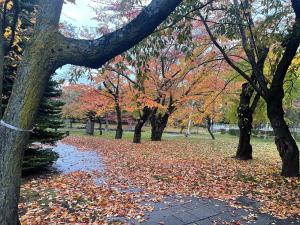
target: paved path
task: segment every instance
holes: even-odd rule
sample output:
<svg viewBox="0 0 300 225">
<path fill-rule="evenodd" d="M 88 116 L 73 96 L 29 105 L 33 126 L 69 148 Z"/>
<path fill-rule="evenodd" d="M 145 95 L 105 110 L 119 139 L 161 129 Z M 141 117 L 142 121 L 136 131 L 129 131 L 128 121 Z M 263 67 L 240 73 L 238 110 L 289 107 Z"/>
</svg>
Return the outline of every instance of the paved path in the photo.
<svg viewBox="0 0 300 225">
<path fill-rule="evenodd" d="M 239 197 L 238 202 L 243 205 L 249 207 L 248 209 L 238 209 L 228 206 L 227 203 L 215 200 L 207 199 L 188 198 L 170 197 L 166 197 L 163 203 L 143 203 L 154 207 L 154 211 L 145 213 L 144 222 L 140 223 L 134 220 L 128 220 L 124 218 L 111 218 L 111 221 L 122 221 L 134 225 L 204 225 L 229 224 L 236 225 L 245 224 L 268 225 L 300 225 L 300 220 L 294 219 L 279 220 L 268 214 L 262 214 L 258 213 L 259 204 L 245 197 Z M 69 173 L 79 170 L 88 172 L 97 171 L 103 172 L 104 168 L 99 157 L 95 152 L 81 151 L 70 145 L 58 143 L 58 145 L 54 150 L 59 153 L 60 157 L 58 161 L 52 166 L 62 173 Z M 129 190 L 124 190 L 124 192 L 129 191 L 134 191 L 139 192 L 139 189 L 132 188 Z M 96 181 L 100 186 L 103 179 L 100 179 Z"/>
<path fill-rule="evenodd" d="M 124 218 L 112 218 L 111 221 L 118 221 L 134 225 L 226 225 L 230 224 L 235 225 L 247 224 L 266 225 L 296 225 L 300 224 L 300 219 L 288 219 L 280 220 L 275 218 L 268 214 L 264 214 L 258 213 L 258 205 L 256 202 L 244 197 L 240 197 L 237 201 L 241 204 L 248 207 L 247 209 L 239 209 L 228 206 L 227 203 L 221 201 L 210 199 L 187 198 L 181 199 L 183 198 L 167 197 L 163 203 L 146 203 L 154 206 L 154 210 L 151 212 L 147 212 L 144 217 L 145 221 L 140 223 L 134 220 L 128 220 Z"/>
<path fill-rule="evenodd" d="M 261 225 L 274 224 L 283 225 L 296 224 L 300 224 L 300 222 L 296 220 L 279 220 L 267 214 L 261 214 L 257 212 L 258 203 L 243 197 L 239 199 L 242 204 L 247 206 L 251 208 L 246 210 L 233 208 L 229 206 L 224 202 L 219 201 L 215 200 L 203 199 L 190 198 L 185 200 L 186 203 L 175 202 L 170 201 L 171 203 L 171 207 L 160 210 L 165 206 L 163 205 L 157 206 L 155 210 L 147 215 L 148 219 L 143 225 L 157 224 L 174 225 L 191 225 L 228 224 L 254 224 Z"/>
<path fill-rule="evenodd" d="M 66 174 L 77 171 L 91 172 L 96 171 L 102 172 L 104 171 L 104 167 L 98 154 L 92 151 L 80 151 L 75 147 L 71 145 L 67 145 L 60 142 L 58 142 L 56 147 L 52 150 L 59 154 L 59 157 L 57 161 L 53 164 L 53 168 L 58 171 L 62 173 Z"/>
</svg>

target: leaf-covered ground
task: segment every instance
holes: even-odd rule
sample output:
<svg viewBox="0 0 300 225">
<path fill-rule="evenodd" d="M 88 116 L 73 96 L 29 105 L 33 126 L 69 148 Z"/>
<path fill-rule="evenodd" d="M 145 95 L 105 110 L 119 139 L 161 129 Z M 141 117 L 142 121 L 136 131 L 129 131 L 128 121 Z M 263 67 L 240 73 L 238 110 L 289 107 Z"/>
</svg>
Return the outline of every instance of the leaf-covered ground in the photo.
<svg viewBox="0 0 300 225">
<path fill-rule="evenodd" d="M 77 172 L 66 175 L 49 175 L 29 180 L 22 185 L 20 209 L 22 224 L 49 224 L 54 222 L 58 224 L 78 223 L 83 224 L 105 224 L 108 217 L 121 216 L 130 217 L 142 222 L 144 213 L 152 208 L 140 202 L 162 201 L 163 197 L 172 195 L 193 196 L 212 198 L 228 201 L 231 205 L 235 205 L 235 198 L 242 195 L 260 202 L 260 212 L 266 212 L 280 218 L 300 216 L 300 180 L 296 178 L 284 178 L 279 176 L 280 170 L 280 160 L 274 146 L 268 142 L 259 142 L 254 145 L 254 159 L 250 162 L 241 162 L 233 159 L 236 143 L 232 139 L 216 140 L 204 140 L 172 139 L 159 142 L 146 141 L 141 144 L 136 145 L 127 140 L 115 140 L 96 137 L 68 137 L 63 142 L 74 145 L 83 150 L 94 150 L 98 152 L 105 165 L 105 174 Z M 101 185 L 97 185 L 94 180 L 100 177 L 105 177 L 105 182 Z"/>
</svg>

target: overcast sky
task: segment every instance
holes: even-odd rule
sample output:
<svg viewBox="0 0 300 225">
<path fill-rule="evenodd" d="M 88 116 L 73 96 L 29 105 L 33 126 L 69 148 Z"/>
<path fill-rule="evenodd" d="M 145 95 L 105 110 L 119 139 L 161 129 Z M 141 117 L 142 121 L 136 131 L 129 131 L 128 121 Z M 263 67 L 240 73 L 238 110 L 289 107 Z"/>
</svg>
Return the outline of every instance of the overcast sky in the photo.
<svg viewBox="0 0 300 225">
<path fill-rule="evenodd" d="M 95 15 L 94 11 L 90 7 L 94 5 L 97 4 L 90 0 L 76 0 L 76 4 L 69 3 L 65 4 L 64 4 L 62 13 L 61 18 L 61 22 L 66 21 L 71 23 L 74 25 L 79 27 L 84 26 L 95 26 L 95 22 L 90 19 L 95 16 Z"/>
<path fill-rule="evenodd" d="M 95 14 L 91 7 L 94 3 L 90 0 L 76 0 L 76 4 L 69 3 L 65 4 L 64 3 L 63 10 L 61 16 L 61 22 L 62 22 L 66 21 L 77 27 L 94 27 L 97 25 L 96 24 L 91 18 L 95 16 Z M 67 65 L 56 71 L 57 75 L 54 79 L 59 79 L 63 78 L 65 79 L 69 79 L 68 72 L 69 66 Z M 77 82 L 82 83 L 90 83 L 90 81 L 88 81 L 86 77 L 83 77 Z"/>
</svg>

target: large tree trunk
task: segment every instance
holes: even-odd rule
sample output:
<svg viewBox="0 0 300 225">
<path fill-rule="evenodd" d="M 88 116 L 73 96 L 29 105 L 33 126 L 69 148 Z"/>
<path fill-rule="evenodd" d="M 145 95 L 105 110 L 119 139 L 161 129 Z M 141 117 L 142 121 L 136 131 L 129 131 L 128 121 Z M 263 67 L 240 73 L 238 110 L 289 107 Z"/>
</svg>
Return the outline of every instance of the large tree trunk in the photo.
<svg viewBox="0 0 300 225">
<path fill-rule="evenodd" d="M 2 116 L 2 96 L 3 88 L 4 72 L 4 43 L 3 45 L 4 41 L 2 30 L 0 32 L 0 119 Z M 0 28 L 1 30 L 3 26 L 2 25 L 2 16 L 0 16 Z"/>
<path fill-rule="evenodd" d="M 39 19 L 43 21 L 45 15 L 51 22 L 47 21 L 45 25 L 37 24 L 36 32 L 32 40 L 28 45 L 23 55 L 23 60 L 18 69 L 17 76 L 11 96 L 8 104 L 2 119 L 8 124 L 24 129 L 30 129 L 36 115 L 43 92 L 51 74 L 53 74 L 56 68 L 59 67 L 59 63 L 55 60 L 55 57 L 48 57 L 52 55 L 51 48 L 56 45 L 56 41 L 53 37 L 52 32 L 57 29 L 62 2 L 55 1 L 52 6 L 55 7 L 55 12 L 51 11 L 46 7 L 42 9 Z M 24 147 L 27 143 L 29 136 L 29 132 L 15 130 L 0 125 L 0 216 L 0 225 L 14 225 L 19 223 L 18 218 L 18 205 L 21 176 L 21 169 Z M 55 26 L 52 26 L 54 22 Z"/>
<path fill-rule="evenodd" d="M 145 122 L 141 120 L 139 120 L 136 125 L 134 131 L 133 143 L 141 143 L 141 136 L 142 128 Z"/>
<path fill-rule="evenodd" d="M 152 114 L 150 119 L 151 125 L 151 140 L 154 141 L 161 141 L 162 139 L 162 135 L 166 126 L 168 122 L 169 114 L 166 114 L 162 116 L 159 114 L 153 113 L 155 114 Z"/>
<path fill-rule="evenodd" d="M 244 83 L 242 86 L 242 90 L 240 96 L 240 102 L 237 110 L 238 118 L 238 124 L 240 131 L 239 138 L 239 142 L 236 154 L 236 159 L 243 160 L 248 160 L 252 159 L 252 146 L 250 142 L 251 138 L 252 125 L 253 119 L 253 112 L 250 106 L 250 104 L 251 98 L 254 92 L 253 88 L 251 87 L 249 83 Z"/>
<path fill-rule="evenodd" d="M 275 138 L 275 142 L 282 161 L 282 168 L 281 175 L 288 177 L 294 177 L 299 176 L 299 151 L 296 143 L 292 136 L 286 123 L 284 119 L 284 111 L 282 105 L 283 93 L 283 89 L 280 91 L 276 91 L 276 93 L 271 96 L 267 102 L 267 111 L 268 117 L 271 123 L 271 125 L 274 131 Z"/>
<path fill-rule="evenodd" d="M 164 126 L 163 126 L 159 123 L 152 123 L 151 121 L 151 140 L 154 141 L 161 141 L 162 139 L 162 135 L 165 128 Z"/>
<path fill-rule="evenodd" d="M 141 116 L 138 120 L 136 125 L 134 131 L 133 143 L 141 143 L 141 136 L 142 128 L 148 119 L 150 115 L 151 111 L 151 109 L 147 107 L 144 107 L 142 111 L 142 115 Z"/>
<path fill-rule="evenodd" d="M 40 32 L 36 33 L 32 41 L 27 47 L 17 73 L 17 78 L 8 104 L 2 119 L 8 124 L 12 125 L 18 128 L 26 129 L 30 129 L 38 109 L 42 94 L 51 74 L 53 74 L 58 65 L 54 58 L 48 58 L 51 53 L 51 46 L 55 45 L 54 41 L 49 33 L 52 27 L 45 25 L 45 27 L 40 27 Z M 0 125 L 0 214 L 0 225 L 13 225 L 18 224 L 18 205 L 21 176 L 21 169 L 24 147 L 27 143 L 29 136 L 29 132 L 14 130 Z M 59 8 L 61 4 L 55 5 L 60 14 Z M 46 16 L 49 12 L 43 11 Z"/>
<path fill-rule="evenodd" d="M 20 224 L 18 218 L 18 205 L 20 190 L 22 161 L 23 157 L 23 147 L 21 147 L 26 145 L 26 140 L 30 135 L 21 132 L 10 130 L 4 127 L 0 127 L 1 136 L 5 138 L 4 141 L 1 137 L 0 144 L 0 172 L 0 176 L 1 174 L 0 181 L 0 225 L 11 225 Z"/>
<path fill-rule="evenodd" d="M 288 177 L 294 177 L 299 176 L 299 152 L 298 147 L 290 132 L 288 127 L 284 119 L 284 111 L 282 106 L 282 102 L 284 97 L 284 80 L 288 71 L 290 65 L 297 52 L 300 42 L 299 28 L 300 24 L 300 2 L 297 0 L 292 0 L 292 6 L 296 16 L 295 25 L 294 23 L 293 28 L 288 38 L 284 41 L 285 50 L 275 72 L 272 83 L 270 89 L 270 93 L 266 96 L 267 108 L 267 113 L 272 127 L 274 131 L 275 137 L 275 143 L 279 152 L 280 156 L 282 160 L 282 168 L 281 175 Z"/>
<path fill-rule="evenodd" d="M 122 125 L 122 117 L 121 110 L 118 104 L 115 109 L 116 110 L 117 118 L 117 127 L 115 137 L 115 139 L 122 139 L 123 130 Z"/>
</svg>

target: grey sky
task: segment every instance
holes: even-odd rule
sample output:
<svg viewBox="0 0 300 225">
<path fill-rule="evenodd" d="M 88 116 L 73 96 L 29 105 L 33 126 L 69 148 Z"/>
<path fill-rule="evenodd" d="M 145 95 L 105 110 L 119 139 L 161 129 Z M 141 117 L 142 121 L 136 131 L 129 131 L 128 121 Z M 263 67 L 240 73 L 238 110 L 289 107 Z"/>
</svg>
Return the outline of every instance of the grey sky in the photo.
<svg viewBox="0 0 300 225">
<path fill-rule="evenodd" d="M 96 27 L 97 23 L 91 19 L 95 16 L 95 14 L 94 10 L 90 7 L 102 5 L 100 3 L 96 3 L 92 0 L 76 0 L 76 4 L 69 3 L 65 4 L 64 3 L 63 10 L 61 16 L 61 22 L 65 21 L 72 24 L 73 26 L 80 27 Z M 67 65 L 55 71 L 58 75 L 54 77 L 57 79 L 65 78 L 64 79 L 68 80 L 70 77 L 68 73 L 70 67 L 71 66 Z M 88 77 L 84 76 L 78 80 L 79 83 L 87 83 L 91 82 L 86 78 Z M 149 3 L 151 1 L 149 0 L 144 0 L 145 4 Z"/>
<path fill-rule="evenodd" d="M 72 4 L 70 3 L 64 4 L 62 13 L 61 18 L 61 22 L 66 21 L 78 27 L 87 26 L 95 26 L 95 22 L 90 19 L 95 16 L 95 15 L 94 11 L 90 7 L 97 4 L 92 1 L 93 0 L 76 0 L 76 4 Z"/>
<path fill-rule="evenodd" d="M 76 4 L 69 3 L 65 4 L 64 3 L 63 10 L 61 16 L 61 22 L 62 22 L 66 21 L 77 27 L 92 27 L 96 26 L 96 23 L 91 18 L 95 16 L 95 15 L 94 11 L 90 7 L 96 4 L 91 0 L 76 0 Z M 58 75 L 54 77 L 57 79 L 65 78 L 63 79 L 69 79 L 68 73 L 69 67 L 70 66 L 66 65 L 56 71 L 57 74 Z M 91 83 L 84 76 L 78 80 L 79 83 Z"/>
</svg>

